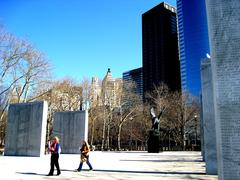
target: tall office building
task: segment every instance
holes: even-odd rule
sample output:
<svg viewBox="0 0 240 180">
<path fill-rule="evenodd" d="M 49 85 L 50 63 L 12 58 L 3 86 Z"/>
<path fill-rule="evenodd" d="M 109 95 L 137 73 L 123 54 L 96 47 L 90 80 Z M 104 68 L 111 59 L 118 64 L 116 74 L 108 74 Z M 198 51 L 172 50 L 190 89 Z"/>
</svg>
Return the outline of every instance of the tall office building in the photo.
<svg viewBox="0 0 240 180">
<path fill-rule="evenodd" d="M 143 96 L 143 79 L 142 68 L 136 68 L 138 69 L 131 70 L 123 73 L 123 86 L 124 88 L 124 83 L 129 81 L 133 81 L 136 85 L 135 92 L 136 93 L 141 97 L 142 100 Z"/>
<path fill-rule="evenodd" d="M 189 92 L 198 97 L 201 89 L 200 76 L 200 65 L 201 59 L 205 59 L 208 52 L 209 54 L 209 49 L 208 30 L 206 13 L 205 0 L 177 0 L 178 29 L 179 35 L 179 49 L 180 53 L 181 73 L 181 79 L 182 89 Z"/>
<path fill-rule="evenodd" d="M 177 31 L 176 12 L 175 8 L 163 2 L 142 15 L 142 41 L 143 75 L 143 93 L 154 90 L 154 86 L 157 86 L 162 83 L 166 84 L 171 90 L 180 90 L 181 86 L 180 79 L 180 64 L 178 54 L 178 42 Z"/>
</svg>

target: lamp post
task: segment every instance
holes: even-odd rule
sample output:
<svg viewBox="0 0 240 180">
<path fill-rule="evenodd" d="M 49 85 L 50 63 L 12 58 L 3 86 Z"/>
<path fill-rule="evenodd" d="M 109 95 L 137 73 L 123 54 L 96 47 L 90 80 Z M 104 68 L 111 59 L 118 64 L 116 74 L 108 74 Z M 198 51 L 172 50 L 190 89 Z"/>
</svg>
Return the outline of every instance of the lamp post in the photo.
<svg viewBox="0 0 240 180">
<path fill-rule="evenodd" d="M 132 152 L 132 121 L 131 123 L 130 136 L 130 149 Z M 133 119 L 133 117 L 130 117 L 130 121 L 134 120 Z"/>
</svg>

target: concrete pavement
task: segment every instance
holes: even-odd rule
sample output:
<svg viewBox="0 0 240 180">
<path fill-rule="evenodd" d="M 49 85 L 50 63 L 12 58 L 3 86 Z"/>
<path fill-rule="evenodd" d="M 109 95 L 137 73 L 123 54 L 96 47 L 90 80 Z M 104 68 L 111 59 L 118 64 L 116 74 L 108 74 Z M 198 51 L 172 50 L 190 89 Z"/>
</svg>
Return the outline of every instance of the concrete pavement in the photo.
<svg viewBox="0 0 240 180">
<path fill-rule="evenodd" d="M 80 159 L 80 155 L 62 154 L 60 156 L 59 162 L 62 173 L 60 176 L 47 177 L 50 167 L 50 155 L 46 155 L 42 157 L 24 157 L 0 156 L 0 180 L 19 180 L 48 179 L 71 180 L 87 178 L 88 179 L 108 180 L 119 179 L 135 179 L 139 180 L 148 179 L 199 179 L 197 180 L 206 179 L 213 180 L 217 179 L 217 176 L 210 176 L 205 174 L 205 163 L 203 162 L 199 152 L 166 152 L 155 154 L 144 152 L 100 152 L 98 151 L 90 153 L 90 161 L 95 171 L 88 171 L 88 167 L 84 162 L 83 171 L 79 172 L 73 172 L 78 166 Z"/>
</svg>

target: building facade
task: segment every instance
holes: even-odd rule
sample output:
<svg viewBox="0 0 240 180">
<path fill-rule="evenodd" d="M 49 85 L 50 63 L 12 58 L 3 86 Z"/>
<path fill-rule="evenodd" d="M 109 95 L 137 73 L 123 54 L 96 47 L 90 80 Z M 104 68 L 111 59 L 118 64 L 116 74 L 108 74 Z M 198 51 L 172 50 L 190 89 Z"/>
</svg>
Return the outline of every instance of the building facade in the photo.
<svg viewBox="0 0 240 180">
<path fill-rule="evenodd" d="M 123 83 L 121 78 L 113 78 L 112 75 L 111 71 L 109 68 L 104 78 L 101 83 L 96 77 L 92 78 L 91 91 L 91 103 L 90 103 L 92 107 L 97 106 L 106 105 L 112 107 L 119 107 L 120 105 L 120 99 L 121 101 L 119 94 L 121 94 L 122 89 L 122 85 Z"/>
<path fill-rule="evenodd" d="M 143 77 L 142 68 L 138 68 L 138 69 L 131 70 L 123 73 L 123 86 L 124 88 L 124 83 L 127 82 L 131 81 L 135 83 L 135 90 L 134 88 L 135 93 L 139 95 L 142 100 L 143 96 Z"/>
<path fill-rule="evenodd" d="M 177 0 L 177 14 L 178 18 L 179 48 L 180 59 L 181 69 L 181 83 L 183 91 L 187 91 L 196 96 L 200 96 L 199 95 L 201 89 L 200 72 L 200 63 L 202 59 L 206 58 L 206 54 L 209 53 L 209 49 L 208 30 L 206 13 L 205 0 Z"/>
<path fill-rule="evenodd" d="M 101 100 L 101 88 L 99 80 L 97 77 L 93 77 L 92 80 L 91 85 L 90 100 L 90 105 L 91 107 L 95 107 L 99 105 Z"/>
<path fill-rule="evenodd" d="M 142 15 L 142 54 L 143 76 L 143 93 L 145 93 L 154 90 L 154 86 L 157 86 L 163 83 L 167 85 L 171 90 L 181 90 L 180 73 L 180 64 L 178 54 L 178 42 L 177 31 L 176 10 L 175 8 L 165 3 L 162 3 L 148 11 Z"/>
</svg>

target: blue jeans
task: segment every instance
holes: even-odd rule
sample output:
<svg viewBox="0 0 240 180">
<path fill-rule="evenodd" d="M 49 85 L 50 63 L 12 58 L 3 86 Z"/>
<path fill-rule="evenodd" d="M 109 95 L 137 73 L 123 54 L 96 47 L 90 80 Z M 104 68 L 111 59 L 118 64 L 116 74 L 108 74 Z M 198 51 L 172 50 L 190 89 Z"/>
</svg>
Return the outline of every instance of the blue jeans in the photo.
<svg viewBox="0 0 240 180">
<path fill-rule="evenodd" d="M 91 171 L 93 169 L 91 163 L 89 161 L 89 156 L 85 156 L 87 160 L 86 161 L 86 162 L 90 169 Z M 81 161 L 77 170 L 80 171 L 82 170 L 83 162 Z"/>
</svg>

